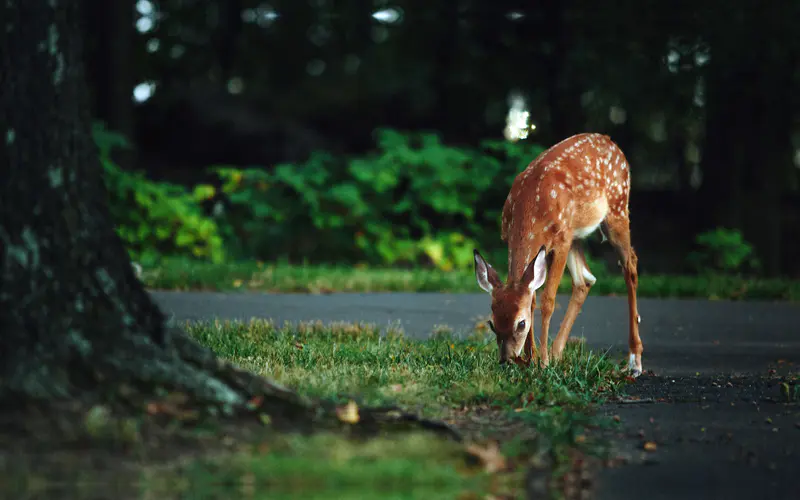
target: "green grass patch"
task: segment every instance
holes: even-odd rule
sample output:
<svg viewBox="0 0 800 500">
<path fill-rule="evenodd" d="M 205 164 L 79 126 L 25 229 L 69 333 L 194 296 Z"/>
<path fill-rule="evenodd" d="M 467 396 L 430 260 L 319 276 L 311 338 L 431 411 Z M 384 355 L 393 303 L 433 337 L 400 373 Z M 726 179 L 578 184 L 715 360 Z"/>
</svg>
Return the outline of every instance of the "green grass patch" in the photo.
<svg viewBox="0 0 800 500">
<path fill-rule="evenodd" d="M 289 293 L 368 292 L 425 292 L 480 293 L 472 271 L 443 271 L 432 269 L 364 268 L 346 266 L 269 264 L 254 262 L 241 262 L 218 264 L 191 262 L 186 260 L 172 259 L 144 269 L 142 280 L 151 289 L 278 292 Z M 748 279 L 743 277 L 720 275 L 697 276 L 659 275 L 641 275 L 638 291 L 640 297 L 677 298 L 800 300 L 800 281 L 785 279 Z M 591 295 L 626 295 L 627 291 L 622 274 L 601 275 L 591 291 Z M 559 291 L 568 294 L 572 285 L 566 272 Z"/>
<path fill-rule="evenodd" d="M 352 398 L 365 405 L 397 404 L 406 407 L 418 407 L 429 416 L 442 415 L 444 410 L 464 406 L 485 404 L 500 405 L 511 409 L 524 408 L 540 409 L 552 405 L 586 407 L 603 394 L 614 391 L 621 375 L 618 367 L 609 358 L 586 349 L 583 343 L 570 342 L 562 360 L 545 368 L 520 369 L 516 366 L 500 366 L 497 362 L 497 348 L 493 335 L 477 332 L 467 338 L 457 338 L 445 330 L 433 334 L 429 340 L 419 341 L 407 338 L 400 331 L 390 331 L 382 336 L 377 326 L 357 323 L 327 324 L 316 322 L 279 326 L 269 321 L 253 320 L 249 323 L 225 321 L 190 323 L 187 330 L 193 337 L 216 352 L 221 357 L 232 361 L 246 369 L 274 379 L 306 396 L 331 399 L 344 402 Z"/>
<path fill-rule="evenodd" d="M 171 468 L 152 468 L 144 477 L 141 491 L 154 498 L 177 496 L 184 498 L 229 498 L 233 495 L 250 498 L 484 498 L 488 495 L 503 498 L 521 498 L 526 471 L 543 463 L 551 478 L 567 477 L 574 452 L 601 454 L 603 442 L 588 435 L 593 427 L 605 423 L 592 416 L 592 406 L 618 390 L 623 382 L 622 364 L 589 350 L 580 342 L 569 342 L 563 359 L 546 367 L 498 366 L 494 337 L 478 331 L 463 339 L 442 329 L 424 341 L 408 339 L 399 331 L 380 332 L 376 325 L 314 322 L 278 326 L 269 321 L 253 320 L 249 322 L 187 322 L 188 333 L 223 358 L 285 385 L 308 397 L 332 401 L 343 408 L 392 405 L 449 423 L 467 438 L 463 444 L 431 433 L 400 432 L 364 440 L 342 434 L 280 435 L 273 432 L 231 454 L 189 461 Z"/>
<path fill-rule="evenodd" d="M 419 433 L 381 437 L 359 443 L 337 435 L 325 433 L 308 437 L 292 436 L 277 437 L 230 456 L 198 460 L 171 471 L 153 470 L 146 474 L 141 487 L 146 498 L 164 498 L 219 499 L 225 498 L 282 499 L 353 499 L 377 498 L 398 499 L 425 498 L 456 498 L 467 492 L 479 498 L 508 491 L 511 487 L 500 484 L 479 467 L 465 466 L 463 447 L 454 442 L 433 438 L 428 434 Z"/>
</svg>

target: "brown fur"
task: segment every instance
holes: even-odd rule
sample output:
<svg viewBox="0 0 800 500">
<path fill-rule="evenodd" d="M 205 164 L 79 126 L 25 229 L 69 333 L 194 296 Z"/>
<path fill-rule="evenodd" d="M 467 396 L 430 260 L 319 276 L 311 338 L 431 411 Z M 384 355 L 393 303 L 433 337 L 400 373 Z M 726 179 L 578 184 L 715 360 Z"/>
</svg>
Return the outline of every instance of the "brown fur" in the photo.
<svg viewBox="0 0 800 500">
<path fill-rule="evenodd" d="M 553 345 L 553 356 L 560 356 L 574 321 L 593 282 L 579 242 L 602 223 L 609 232 L 609 238 L 621 257 L 629 297 L 630 351 L 640 369 L 642 347 L 638 332 L 638 312 L 636 306 L 637 265 L 635 253 L 630 245 L 628 210 L 630 175 L 626 157 L 609 136 L 598 134 L 578 134 L 562 141 L 541 154 L 516 176 L 503 207 L 500 238 L 509 246 L 508 281 L 504 286 L 494 272 L 496 283 L 492 283 L 492 315 L 499 346 L 509 340 L 518 351 L 519 342 L 525 341 L 525 355 L 533 355 L 533 328 L 529 323 L 523 337 L 513 330 L 521 317 L 532 318 L 536 302 L 535 294 L 527 287 L 533 278 L 529 271 L 536 252 L 543 247 L 548 251 L 550 259 L 547 281 L 542 292 L 542 330 L 540 336 L 540 347 L 547 345 L 548 332 L 557 288 L 568 262 L 574 267 L 573 292 L 565 317 Z M 541 358 L 546 365 L 548 359 L 548 349 L 542 349 Z"/>
</svg>

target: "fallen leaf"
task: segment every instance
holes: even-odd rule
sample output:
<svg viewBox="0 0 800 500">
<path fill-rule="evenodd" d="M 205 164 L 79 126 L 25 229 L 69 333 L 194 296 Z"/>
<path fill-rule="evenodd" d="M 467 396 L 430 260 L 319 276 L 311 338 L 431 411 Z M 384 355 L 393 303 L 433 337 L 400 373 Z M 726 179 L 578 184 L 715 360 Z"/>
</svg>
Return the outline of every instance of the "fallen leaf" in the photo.
<svg viewBox="0 0 800 500">
<path fill-rule="evenodd" d="M 247 402 L 247 406 L 249 410 L 254 410 L 259 407 L 260 407 L 263 401 L 263 396 L 258 395 L 252 398 Z"/>
<path fill-rule="evenodd" d="M 336 414 L 340 421 L 347 423 L 353 424 L 358 423 L 360 418 L 357 404 L 351 400 L 343 407 L 336 407 Z"/>
<path fill-rule="evenodd" d="M 299 343 L 300 342 L 295 342 L 294 347 L 298 349 L 299 350 L 303 350 L 304 347 L 303 344 Z"/>
<path fill-rule="evenodd" d="M 233 286 L 237 288 L 241 287 L 243 283 L 244 282 L 240 279 L 237 279 L 233 281 Z"/>
<path fill-rule="evenodd" d="M 645 451 L 656 451 L 657 447 L 657 443 L 650 441 L 646 441 L 648 442 L 645 442 L 643 447 Z"/>
<path fill-rule="evenodd" d="M 584 443 L 586 440 L 586 436 L 582 434 L 575 437 L 575 442 L 578 443 Z"/>
<path fill-rule="evenodd" d="M 506 461 L 505 458 L 500 451 L 498 443 L 495 441 L 491 441 L 484 446 L 473 444 L 468 445 L 466 449 L 467 453 L 477 458 L 484 467 L 487 472 L 492 473 L 505 469 L 506 465 Z"/>
<path fill-rule="evenodd" d="M 393 392 L 398 392 L 402 391 L 403 388 L 402 384 L 394 384 L 390 386 L 390 390 Z"/>
<path fill-rule="evenodd" d="M 151 401 L 146 404 L 146 412 L 151 415 L 162 414 L 171 416 L 183 420 L 193 420 L 198 418 L 200 413 L 195 410 L 187 409 L 180 407 L 190 399 L 187 394 L 179 392 L 169 393 L 163 400 L 155 401 Z"/>
</svg>

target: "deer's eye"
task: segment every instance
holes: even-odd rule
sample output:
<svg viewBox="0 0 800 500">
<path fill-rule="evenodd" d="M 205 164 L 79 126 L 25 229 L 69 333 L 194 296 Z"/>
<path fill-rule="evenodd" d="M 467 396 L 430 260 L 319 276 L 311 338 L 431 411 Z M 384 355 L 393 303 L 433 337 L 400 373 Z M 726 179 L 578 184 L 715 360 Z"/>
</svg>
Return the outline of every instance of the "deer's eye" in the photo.
<svg viewBox="0 0 800 500">
<path fill-rule="evenodd" d="M 525 320 L 521 320 L 517 325 L 517 329 L 518 331 L 522 331 L 524 330 L 526 325 L 526 321 Z"/>
<path fill-rule="evenodd" d="M 497 333 L 494 326 L 493 322 L 490 320 L 486 322 L 488 323 L 487 324 L 492 331 L 493 332 L 496 334 Z"/>
</svg>

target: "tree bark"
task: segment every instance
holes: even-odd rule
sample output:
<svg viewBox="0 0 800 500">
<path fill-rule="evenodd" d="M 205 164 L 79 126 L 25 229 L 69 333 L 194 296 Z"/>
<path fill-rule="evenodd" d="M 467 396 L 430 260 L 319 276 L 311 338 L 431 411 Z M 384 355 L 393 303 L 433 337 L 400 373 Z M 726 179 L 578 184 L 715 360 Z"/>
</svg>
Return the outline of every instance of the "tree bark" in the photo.
<svg viewBox="0 0 800 500">
<path fill-rule="evenodd" d="M 338 426 L 331 403 L 311 401 L 275 383 L 226 363 L 179 330 L 165 326 L 165 317 L 135 276 L 128 255 L 112 224 L 97 151 L 91 138 L 88 99 L 81 59 L 80 2 L 9 0 L 0 3 L 0 19 L 4 19 L 0 37 L 0 134 L 0 264 L 0 405 L 57 407 L 59 402 L 122 402 L 139 409 L 162 391 L 187 395 L 191 405 L 224 415 L 268 413 L 275 428 L 308 429 L 310 425 Z M 461 439 L 459 434 L 444 424 L 422 419 L 394 408 L 361 409 L 358 428 L 367 434 L 391 427 L 421 427 Z"/>
<path fill-rule="evenodd" d="M 129 258 L 110 221 L 107 197 L 96 149 L 91 139 L 88 100 L 80 55 L 79 2 L 9 0 L 0 6 L 4 27 L 0 34 L 0 84 L 4 90 L 0 95 L 2 194 L 0 198 L 0 232 L 2 272 L 0 279 L 0 397 L 75 398 L 94 390 L 104 382 L 183 390 L 206 402 L 234 407 L 244 403 L 250 392 L 267 389 L 287 401 L 287 407 L 301 405 L 279 387 L 229 367 L 180 332 L 169 333 L 163 315 L 133 273 Z"/>
</svg>

